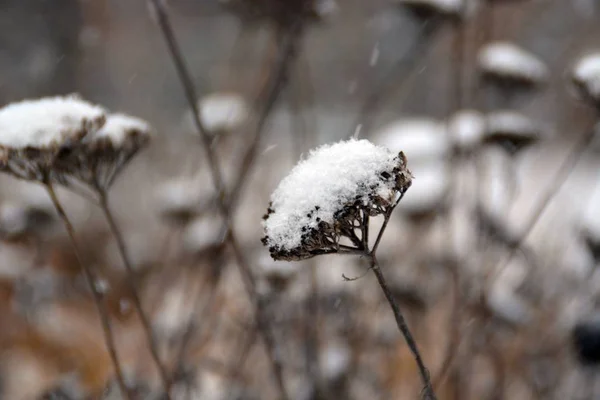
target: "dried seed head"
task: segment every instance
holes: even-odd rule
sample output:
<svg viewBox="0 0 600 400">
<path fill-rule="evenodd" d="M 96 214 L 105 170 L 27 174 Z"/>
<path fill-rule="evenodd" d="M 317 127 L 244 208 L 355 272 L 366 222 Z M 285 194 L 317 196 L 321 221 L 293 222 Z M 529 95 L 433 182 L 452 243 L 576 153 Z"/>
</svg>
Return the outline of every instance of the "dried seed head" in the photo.
<svg viewBox="0 0 600 400">
<path fill-rule="evenodd" d="M 406 160 L 403 154 L 395 154 L 383 147 L 377 146 L 366 140 L 349 140 L 321 147 L 311 152 L 307 159 L 301 161 L 279 185 L 271 197 L 272 203 L 263 223 L 266 235 L 262 241 L 269 249 L 274 259 L 298 260 L 338 251 L 341 237 L 351 237 L 355 228 L 362 222 L 364 215 L 374 216 L 383 214 L 395 204 L 411 184 L 411 176 L 406 166 Z"/>
<path fill-rule="evenodd" d="M 485 76 L 503 83 L 511 83 L 517 85 L 528 86 L 540 84 L 544 82 L 548 79 L 549 73 L 547 66 L 539 59 L 534 55 L 528 51 L 510 42 L 495 42 L 489 44 L 482 48 L 478 55 L 478 60 L 479 66 Z"/>
<path fill-rule="evenodd" d="M 0 170 L 12 174 L 19 178 L 29 180 L 41 180 L 53 172 L 58 158 L 80 143 L 83 138 L 99 129 L 104 125 L 106 116 L 103 108 L 91 104 L 74 95 L 64 97 L 52 97 L 33 100 L 27 100 L 11 104 L 0 109 Z"/>
<path fill-rule="evenodd" d="M 59 157 L 57 168 L 61 175 L 72 177 L 84 183 L 106 189 L 111 186 L 114 180 L 135 154 L 149 143 L 151 135 L 151 129 L 148 123 L 140 119 L 123 114 L 116 113 L 108 115 L 106 122 L 101 128 L 83 139 L 78 147 L 66 152 Z"/>
<path fill-rule="evenodd" d="M 581 97 L 582 97 L 597 106 L 600 106 L 600 53 L 591 53 L 580 58 L 576 63 L 573 69 L 572 76 L 572 80 L 579 90 Z"/>
</svg>

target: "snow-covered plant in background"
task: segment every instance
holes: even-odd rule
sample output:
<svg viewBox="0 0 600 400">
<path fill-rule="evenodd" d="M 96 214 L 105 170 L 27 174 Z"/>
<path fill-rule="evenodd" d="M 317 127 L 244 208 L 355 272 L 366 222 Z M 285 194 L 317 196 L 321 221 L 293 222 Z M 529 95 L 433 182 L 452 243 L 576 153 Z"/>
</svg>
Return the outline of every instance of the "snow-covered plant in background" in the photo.
<svg viewBox="0 0 600 400">
<path fill-rule="evenodd" d="M 422 360 L 412 335 L 379 266 L 376 256 L 376 251 L 392 213 L 412 183 L 412 176 L 407 167 L 407 160 L 403 153 L 394 153 L 384 147 L 375 145 L 367 140 L 351 140 L 325 145 L 310 152 L 306 159 L 300 161 L 280 183 L 271 196 L 271 202 L 263 223 L 265 234 L 263 242 L 275 260 L 300 260 L 323 254 L 360 254 L 370 259 L 370 265 L 393 311 L 398 326 L 415 358 L 424 386 L 424 392 L 427 399 L 436 399 L 429 377 L 429 373 Z M 369 237 L 370 217 L 384 216 L 384 221 L 371 247 Z"/>
<path fill-rule="evenodd" d="M 588 54 L 580 58 L 574 65 L 572 73 L 572 80 L 578 88 L 582 97 L 596 106 L 600 105 L 600 53 L 597 52 Z"/>
<path fill-rule="evenodd" d="M 478 62 L 483 74 L 491 78 L 508 82 L 527 84 L 533 85 L 540 84 L 547 80 L 549 75 L 548 67 L 536 56 L 528 51 L 510 42 L 493 42 L 481 49 L 478 55 Z"/>
<path fill-rule="evenodd" d="M 123 395 L 129 397 L 117 357 L 105 307 L 102 303 L 103 294 L 99 292 L 96 278 L 88 265 L 81 260 L 74 229 L 54 190 L 54 184 L 60 184 L 72 189 L 80 189 L 77 184 L 82 184 L 93 191 L 115 237 L 128 274 L 127 282 L 133 295 L 134 304 L 144 326 L 150 349 L 161 374 L 168 394 L 168 380 L 159 359 L 153 340 L 150 325 L 142 309 L 133 276 L 133 270 L 126 251 L 124 240 L 108 205 L 108 191 L 117 176 L 138 151 L 149 143 L 150 127 L 145 121 L 123 114 L 111 114 L 102 107 L 90 103 L 75 95 L 23 101 L 6 106 L 0 110 L 0 170 L 21 179 L 35 181 L 43 184 L 68 232 L 104 326 L 105 337 Z"/>
<path fill-rule="evenodd" d="M 207 131 L 214 135 L 230 132 L 240 128 L 243 124 L 247 122 L 250 112 L 249 106 L 243 97 L 235 93 L 216 92 L 205 96 L 198 101 L 198 107 L 200 119 Z"/>
</svg>

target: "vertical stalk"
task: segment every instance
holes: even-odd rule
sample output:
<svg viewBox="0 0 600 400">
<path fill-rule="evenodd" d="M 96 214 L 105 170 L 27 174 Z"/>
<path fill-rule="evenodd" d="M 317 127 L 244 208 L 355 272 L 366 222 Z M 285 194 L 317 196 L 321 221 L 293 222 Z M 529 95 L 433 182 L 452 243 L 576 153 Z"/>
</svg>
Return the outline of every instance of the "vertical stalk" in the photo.
<svg viewBox="0 0 600 400">
<path fill-rule="evenodd" d="M 371 268 L 374 273 L 383 292 L 394 314 L 398 328 L 404 337 L 405 340 L 416 361 L 422 381 L 424 385 L 424 398 L 427 400 L 437 400 L 430 378 L 430 374 L 423 361 L 415 340 L 401 311 L 388 286 L 384 276 L 380 268 L 375 254 L 371 253 L 370 256 L 371 264 Z"/>
<path fill-rule="evenodd" d="M 153 359 L 159 372 L 164 387 L 166 399 L 170 399 L 170 390 L 171 384 L 167 373 L 160 359 L 150 323 L 146 314 L 143 310 L 137 287 L 135 280 L 135 275 L 130 258 L 127 252 L 123 236 L 115 220 L 108 203 L 108 199 L 106 190 L 97 188 L 99 197 L 99 205 L 103 213 L 116 240 L 118 249 L 126 270 L 126 281 L 132 296 L 134 306 L 139 316 L 148 344 Z"/>
<path fill-rule="evenodd" d="M 47 177 L 43 183 L 50 198 L 67 232 L 72 245 L 78 263 L 84 273 L 85 278 L 92 295 L 94 303 L 97 309 L 103 331 L 106 347 L 114 367 L 117 380 L 121 393 L 126 399 L 131 400 L 131 395 L 128 390 L 120 364 L 118 359 L 115 342 L 111 327 L 108 313 L 104 305 L 102 296 L 96 289 L 94 276 L 89 266 L 85 263 L 82 260 L 73 225 L 70 221 L 55 192 L 53 185 Z"/>
</svg>

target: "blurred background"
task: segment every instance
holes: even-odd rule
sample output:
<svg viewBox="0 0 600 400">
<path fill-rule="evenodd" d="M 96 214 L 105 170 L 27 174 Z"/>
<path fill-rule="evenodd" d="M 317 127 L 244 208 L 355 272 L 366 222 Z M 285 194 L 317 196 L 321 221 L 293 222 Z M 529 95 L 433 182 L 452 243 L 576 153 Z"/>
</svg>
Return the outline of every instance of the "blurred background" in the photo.
<svg viewBox="0 0 600 400">
<path fill-rule="evenodd" d="M 422 351 L 439 399 L 600 399 L 600 273 L 600 143 L 595 136 L 600 100 L 600 3 L 595 0 L 167 0 L 0 0 L 0 107 L 23 99 L 77 93 L 92 102 L 148 120 L 155 131 L 151 145 L 133 160 L 111 190 L 111 200 L 131 258 L 142 305 L 151 323 L 158 352 L 170 379 L 172 399 L 418 399 L 422 388 L 416 366 L 377 284 L 360 258 L 332 255 L 291 263 L 273 262 L 260 240 L 270 194 L 304 153 L 322 143 L 362 137 L 406 154 L 415 181 L 393 216 L 378 253 L 384 271 Z M 92 299 L 65 231 L 44 191 L 39 186 L 0 176 L 0 400 L 121 398 Z M 116 243 L 98 209 L 85 199 L 65 190 L 58 194 L 74 224 L 86 264 L 92 267 L 108 313 L 131 399 L 162 399 L 164 386 L 147 345 Z M 224 195 L 214 189 L 210 165 L 164 35 L 161 13 L 163 7 L 192 79 L 200 118 L 209 135 L 209 145 L 223 174 Z M 219 203 L 227 202 L 235 245 L 225 229 Z M 287 39 L 293 50 L 283 54 Z M 243 265 L 252 273 L 249 285 Z"/>
</svg>

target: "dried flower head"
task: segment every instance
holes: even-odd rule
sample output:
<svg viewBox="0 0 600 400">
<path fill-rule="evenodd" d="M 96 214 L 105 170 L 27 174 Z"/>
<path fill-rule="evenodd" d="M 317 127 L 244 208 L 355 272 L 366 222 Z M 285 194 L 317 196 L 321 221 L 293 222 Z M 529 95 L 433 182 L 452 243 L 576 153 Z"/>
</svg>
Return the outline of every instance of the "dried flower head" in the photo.
<svg viewBox="0 0 600 400">
<path fill-rule="evenodd" d="M 539 124 L 528 117 L 516 111 L 506 110 L 498 110 L 488 114 L 487 121 L 487 130 L 485 142 L 500 145 L 511 154 L 515 154 L 527 147 L 532 145 L 540 140 L 542 135 L 542 130 Z"/>
<path fill-rule="evenodd" d="M 204 97 L 198 101 L 199 117 L 207 131 L 212 134 L 216 134 L 224 132 L 230 132 L 241 127 L 248 119 L 250 112 L 248 104 L 243 97 L 235 93 L 213 93 Z"/>
<path fill-rule="evenodd" d="M 105 122 L 105 110 L 99 106 L 93 105 L 73 95 L 64 97 L 52 97 L 33 100 L 27 100 L 10 104 L 0 109 L 0 170 L 11 174 L 19 178 L 29 180 L 44 180 L 51 174 L 56 174 L 55 166 L 58 161 L 74 147 L 78 146 L 83 138 L 101 128 Z"/>
<path fill-rule="evenodd" d="M 580 93 L 583 98 L 588 100 L 597 106 L 600 105 L 600 53 L 593 53 L 581 57 L 576 63 L 573 69 L 572 76 L 572 80 L 579 90 Z"/>
<path fill-rule="evenodd" d="M 548 79 L 549 72 L 547 67 L 543 62 L 530 52 L 510 42 L 495 42 L 489 44 L 482 48 L 478 55 L 478 63 L 484 75 L 489 78 L 505 84 L 523 85 L 523 86 L 540 84 Z"/>
<path fill-rule="evenodd" d="M 123 114 L 108 114 L 106 122 L 101 128 L 86 137 L 81 141 L 81 145 L 68 155 L 61 158 L 58 168 L 65 176 L 72 177 L 86 184 L 105 189 L 109 188 L 116 177 L 137 152 L 149 143 L 151 131 L 149 124 L 140 119 Z"/>
<path fill-rule="evenodd" d="M 393 209 L 412 182 L 403 153 L 395 154 L 383 147 L 377 146 L 366 140 L 350 140 L 322 146 L 312 151 L 306 159 L 300 162 L 280 184 L 271 196 L 271 203 L 263 223 L 266 236 L 262 239 L 274 259 L 293 260 L 305 259 L 321 254 L 343 252 L 345 246 L 339 242 L 343 238 L 349 239 L 358 249 L 362 244 L 354 231 L 363 227 L 363 218 L 384 214 Z"/>
</svg>

